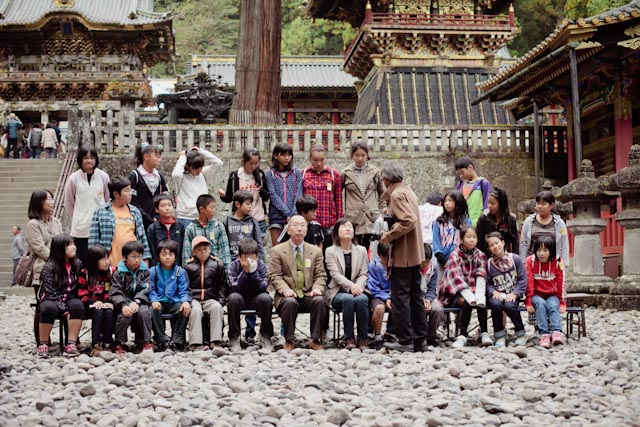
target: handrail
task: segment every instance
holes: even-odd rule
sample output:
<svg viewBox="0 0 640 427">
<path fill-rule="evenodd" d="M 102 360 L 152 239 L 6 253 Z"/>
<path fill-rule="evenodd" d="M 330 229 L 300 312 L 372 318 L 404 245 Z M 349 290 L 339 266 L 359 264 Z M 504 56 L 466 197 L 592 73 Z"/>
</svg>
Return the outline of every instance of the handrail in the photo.
<svg viewBox="0 0 640 427">
<path fill-rule="evenodd" d="M 64 191 L 68 178 L 72 172 L 76 159 L 76 152 L 71 151 L 66 153 L 66 157 L 61 171 L 58 180 L 54 197 L 54 210 L 53 214 L 55 218 L 61 219 L 64 208 Z"/>
</svg>

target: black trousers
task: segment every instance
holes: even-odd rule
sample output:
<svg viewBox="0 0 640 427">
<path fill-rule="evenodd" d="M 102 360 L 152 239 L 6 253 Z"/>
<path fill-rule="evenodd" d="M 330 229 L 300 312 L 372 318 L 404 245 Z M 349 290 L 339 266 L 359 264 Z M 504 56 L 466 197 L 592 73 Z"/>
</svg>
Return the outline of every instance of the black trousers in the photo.
<svg viewBox="0 0 640 427">
<path fill-rule="evenodd" d="M 487 314 L 488 312 L 487 308 L 482 308 L 469 305 L 463 297 L 459 293 L 453 299 L 454 303 L 453 306 L 462 308 L 462 311 L 460 315 L 460 333 L 464 336 L 468 336 L 468 329 L 471 319 L 472 312 L 475 307 L 481 332 L 488 332 Z"/>
<path fill-rule="evenodd" d="M 312 340 L 321 340 L 323 326 L 328 315 L 328 309 L 323 296 L 304 296 L 303 298 L 291 297 L 283 298 L 278 307 L 278 312 L 282 320 L 284 327 L 284 334 L 286 341 L 292 342 L 295 338 L 295 326 L 298 313 L 310 313 L 310 327 Z"/>
<path fill-rule="evenodd" d="M 161 309 L 158 311 L 154 310 L 151 306 L 149 306 L 152 316 L 152 327 L 155 339 L 157 343 L 170 340 L 176 344 L 181 345 L 186 345 L 186 340 L 185 336 L 188 323 L 188 317 L 185 317 L 180 310 L 182 303 L 169 303 L 161 302 Z M 166 313 L 177 314 L 177 318 L 172 323 L 172 335 L 170 339 L 165 333 L 164 322 L 161 315 Z"/>
<path fill-rule="evenodd" d="M 86 257 L 88 249 L 88 238 L 73 237 L 76 248 L 76 258 L 80 260 L 83 266 L 86 266 Z"/>
<path fill-rule="evenodd" d="M 391 300 L 392 306 L 394 331 L 400 343 L 407 344 L 424 341 L 427 336 L 427 330 L 426 313 L 424 305 L 422 293 L 420 287 L 421 282 L 420 265 L 404 268 L 393 267 L 391 270 Z"/>
<path fill-rule="evenodd" d="M 228 335 L 230 339 L 237 339 L 240 335 L 240 312 L 245 309 L 255 310 L 261 320 L 260 329 L 260 334 L 265 337 L 269 337 L 273 336 L 273 326 L 271 318 L 273 303 L 271 296 L 265 292 L 259 294 L 250 299 L 246 299 L 241 293 L 234 292 L 229 295 L 227 302 L 227 306 L 229 329 Z"/>
</svg>

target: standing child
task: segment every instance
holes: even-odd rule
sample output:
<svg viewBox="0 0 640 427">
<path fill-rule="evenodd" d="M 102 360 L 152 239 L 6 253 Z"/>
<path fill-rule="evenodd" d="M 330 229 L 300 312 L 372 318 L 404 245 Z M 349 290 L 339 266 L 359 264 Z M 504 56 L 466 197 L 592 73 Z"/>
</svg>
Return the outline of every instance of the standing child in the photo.
<svg viewBox="0 0 640 427">
<path fill-rule="evenodd" d="M 238 243 L 245 238 L 250 238 L 256 241 L 258 245 L 258 255 L 260 259 L 264 261 L 264 254 L 260 230 L 260 226 L 257 220 L 251 216 L 251 212 L 253 203 L 253 195 L 248 190 L 237 190 L 233 197 L 234 212 L 225 218 L 224 223 L 229 243 L 231 262 L 238 258 Z"/>
<path fill-rule="evenodd" d="M 541 236 L 533 243 L 534 254 L 526 258 L 526 268 L 528 280 L 525 305 L 529 313 L 535 313 L 536 321 L 540 335 L 540 347 L 550 348 L 551 344 L 560 345 L 564 343 L 562 332 L 561 316 L 566 310 L 566 298 L 564 284 L 564 266 L 562 260 L 557 257 L 555 240 L 548 236 Z"/>
<path fill-rule="evenodd" d="M 517 253 L 519 250 L 519 239 L 515 215 L 511 214 L 509 210 L 507 194 L 503 189 L 496 187 L 490 192 L 488 206 L 478 220 L 477 226 L 479 239 L 478 246 L 489 258 L 492 255 L 488 248 L 486 238 L 489 233 L 497 231 L 502 234 L 505 245 L 505 251 L 509 253 Z"/>
<path fill-rule="evenodd" d="M 198 147 L 193 147 L 188 152 L 182 151 L 179 153 L 177 162 L 172 173 L 173 180 L 176 187 L 175 191 L 177 207 L 176 212 L 178 220 L 182 222 L 186 228 L 193 220 L 198 218 L 199 212 L 196 203 L 199 196 L 209 192 L 209 185 L 213 180 L 217 171 L 219 171 L 223 163 L 218 157 L 206 150 Z"/>
<path fill-rule="evenodd" d="M 424 296 L 423 300 L 428 319 L 427 338 L 427 344 L 433 346 L 437 344 L 437 329 L 444 319 L 444 309 L 437 297 L 438 270 L 432 259 L 433 255 L 431 245 L 424 242 L 425 260 L 420 264 L 421 280 L 421 290 Z"/>
<path fill-rule="evenodd" d="M 241 164 L 242 167 L 235 171 L 232 171 L 229 177 L 226 191 L 220 188 L 218 191 L 221 201 L 227 203 L 234 202 L 232 213 L 236 210 L 235 203 L 232 198 L 238 190 L 245 190 L 250 192 L 254 196 L 249 214 L 258 222 L 262 236 L 266 234 L 266 203 L 269 199 L 269 194 L 267 190 L 265 174 L 259 167 L 260 163 L 260 153 L 258 149 L 254 148 L 245 148 L 242 155 Z"/>
<path fill-rule="evenodd" d="M 12 279 L 11 286 L 16 286 L 15 274 L 19 261 L 23 254 L 25 249 L 25 242 L 24 238 L 21 233 L 21 227 L 15 224 L 12 228 L 12 232 L 14 236 L 12 243 L 11 249 L 11 253 L 13 262 L 13 274 Z"/>
<path fill-rule="evenodd" d="M 277 144 L 274 148 L 272 156 L 272 167 L 266 174 L 266 182 L 270 200 L 268 217 L 271 241 L 274 247 L 279 236 L 291 216 L 296 215 L 295 205 L 296 201 L 303 193 L 303 180 L 301 171 L 293 165 L 293 152 L 292 148 L 287 142 Z"/>
<path fill-rule="evenodd" d="M 184 225 L 174 218 L 174 207 L 172 197 L 168 194 L 159 194 L 154 199 L 155 212 L 159 216 L 158 220 L 153 222 L 147 229 L 147 237 L 152 256 L 151 259 L 151 266 L 155 266 L 157 262 L 155 249 L 159 243 L 167 240 L 177 242 L 178 246 L 177 259 L 178 264 L 182 266 L 183 253 L 182 249 L 184 237 Z"/>
<path fill-rule="evenodd" d="M 189 317 L 189 342 L 191 350 L 200 350 L 204 344 L 203 327 L 202 322 L 203 314 L 207 314 L 209 318 L 209 334 L 212 346 L 221 344 L 224 321 L 223 317 L 224 313 L 223 308 L 226 301 L 227 287 L 227 277 L 225 268 L 221 260 L 211 255 L 209 240 L 204 236 L 196 236 L 191 243 L 193 258 L 184 266 L 188 275 L 189 283 L 193 296 L 191 313 Z"/>
<path fill-rule="evenodd" d="M 109 299 L 115 308 L 117 315 L 115 334 L 115 351 L 121 358 L 125 353 L 125 346 L 128 340 L 127 332 L 130 325 L 135 322 L 135 328 L 136 334 L 135 341 L 137 345 L 142 345 L 142 351 L 153 351 L 152 332 L 152 317 L 149 307 L 149 301 L 148 296 L 151 288 L 149 270 L 146 264 L 142 262 L 144 247 L 140 242 L 131 241 L 124 244 L 122 248 L 122 259 L 119 263 L 112 277 L 112 281 L 109 293 Z"/>
<path fill-rule="evenodd" d="M 89 314 L 92 321 L 92 346 L 91 355 L 95 356 L 102 350 L 108 349 L 113 345 L 114 319 L 113 305 L 109 300 L 109 292 L 113 270 L 109 263 L 108 251 L 100 245 L 94 245 L 87 248 L 85 268 L 81 270 L 78 279 L 78 294 L 84 304 L 85 312 Z"/>
<path fill-rule="evenodd" d="M 486 179 L 478 176 L 473 163 L 469 157 L 463 156 L 456 161 L 455 166 L 456 172 L 461 179 L 456 186 L 456 190 L 461 191 L 468 205 L 468 213 L 472 226 L 475 227 L 480 216 L 484 209 L 488 209 L 488 199 L 492 188 L 490 182 Z"/>
<path fill-rule="evenodd" d="M 307 222 L 307 232 L 304 241 L 322 248 L 324 238 L 320 224 L 316 220 L 317 201 L 311 195 L 305 195 L 296 200 L 296 210 Z M 280 243 L 289 240 L 289 236 L 287 232 L 288 227 L 286 224 L 283 231 L 277 241 Z"/>
<path fill-rule="evenodd" d="M 40 280 L 41 285 L 39 298 L 40 310 L 38 358 L 48 358 L 48 346 L 49 338 L 55 319 L 65 315 L 68 319 L 68 339 L 64 349 L 64 355 L 73 357 L 79 355 L 76 344 L 83 320 L 84 312 L 84 307 L 78 296 L 78 272 L 81 264 L 76 261 L 76 249 L 72 237 L 66 234 L 61 234 L 53 237 L 51 243 L 51 254 L 41 273 Z"/>
<path fill-rule="evenodd" d="M 455 190 L 448 193 L 444 199 L 444 209 L 442 214 L 433 224 L 433 253 L 438 263 L 439 273 L 439 277 L 443 276 L 445 266 L 450 256 L 460 245 L 460 229 L 471 224 L 467 214 L 467 204 L 461 192 Z"/>
<path fill-rule="evenodd" d="M 183 261 L 182 265 L 186 265 L 192 256 L 192 242 L 196 236 L 204 236 L 210 243 L 210 249 L 212 254 L 221 259 L 226 269 L 231 261 L 228 238 L 223 224 L 218 221 L 214 218 L 215 212 L 215 199 L 210 194 L 203 194 L 197 198 L 196 204 L 199 214 L 197 220 L 191 222 L 185 230 L 185 234 L 183 244 Z"/>
<path fill-rule="evenodd" d="M 191 309 L 191 297 L 186 271 L 177 265 L 179 244 L 175 241 L 166 240 L 159 243 L 156 249 L 158 264 L 150 269 L 151 288 L 149 295 L 152 311 L 152 324 L 156 343 L 160 352 L 170 348 L 184 351 L 186 342 L 185 334 Z M 166 335 L 161 315 L 166 313 L 174 314 L 178 316 L 172 324 L 172 334 L 171 339 Z"/>
<path fill-rule="evenodd" d="M 475 307 L 481 331 L 481 346 L 488 346 L 494 344 L 488 333 L 487 322 L 486 297 L 486 273 L 487 259 L 483 252 L 477 249 L 477 230 L 472 227 L 465 227 L 460 232 L 461 244 L 450 256 L 445 268 L 444 275 L 440 284 L 439 298 L 444 306 L 462 308 L 460 320 L 460 328 L 461 334 L 451 346 L 458 349 L 466 345 L 468 334 L 467 330 L 471 319 L 472 309 Z"/>
<path fill-rule="evenodd" d="M 135 159 L 137 168 L 129 173 L 128 178 L 132 185 L 132 204 L 139 208 L 142 215 L 145 231 L 153 223 L 156 216 L 154 210 L 154 197 L 160 194 L 168 193 L 168 189 L 164 175 L 158 171 L 161 160 L 161 154 L 159 148 L 146 143 L 142 143 L 135 149 Z"/>
<path fill-rule="evenodd" d="M 371 293 L 372 327 L 374 335 L 374 347 L 376 351 L 380 351 L 383 347 L 382 326 L 385 312 L 389 312 L 389 317 L 387 320 L 387 333 L 391 333 L 390 328 L 392 326 L 391 315 L 391 299 L 390 295 L 391 289 L 391 283 L 388 277 L 389 273 L 388 268 L 390 246 L 386 243 L 378 243 L 377 248 L 377 257 L 373 257 L 369 263 L 368 268 L 367 286 Z"/>
<path fill-rule="evenodd" d="M 506 250 L 504 235 L 496 230 L 486 235 L 486 244 L 492 256 L 488 262 L 488 272 L 487 286 L 488 304 L 492 313 L 495 341 L 495 347 L 506 347 L 506 335 L 504 313 L 511 319 L 515 327 L 516 345 L 526 345 L 527 340 L 521 315 L 518 307 L 520 299 L 524 296 L 527 288 L 527 277 L 524 264 L 519 256 Z"/>
</svg>

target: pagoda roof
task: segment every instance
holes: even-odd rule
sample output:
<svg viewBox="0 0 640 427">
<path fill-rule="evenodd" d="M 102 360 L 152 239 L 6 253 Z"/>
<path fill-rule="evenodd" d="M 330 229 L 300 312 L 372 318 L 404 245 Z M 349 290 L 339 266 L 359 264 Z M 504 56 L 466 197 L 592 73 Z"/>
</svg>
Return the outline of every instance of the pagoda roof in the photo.
<svg viewBox="0 0 640 427">
<path fill-rule="evenodd" d="M 12 29 L 21 27 L 29 29 L 36 29 L 47 22 L 52 16 L 67 15 L 76 15 L 89 27 L 116 26 L 123 28 L 145 26 L 171 21 L 171 13 L 159 13 L 153 12 L 149 1 L 145 0 L 0 0 L 0 29 Z"/>
<path fill-rule="evenodd" d="M 358 80 L 343 70 L 343 56 L 283 56 L 281 60 L 281 86 L 283 90 L 300 88 L 309 89 L 342 89 L 355 91 L 354 83 Z M 199 72 L 207 72 L 211 78 L 220 76 L 220 84 L 227 84 L 231 87 L 235 87 L 235 55 L 208 56 L 204 55 L 193 55 L 187 66 L 187 75 L 184 80 Z"/>
</svg>

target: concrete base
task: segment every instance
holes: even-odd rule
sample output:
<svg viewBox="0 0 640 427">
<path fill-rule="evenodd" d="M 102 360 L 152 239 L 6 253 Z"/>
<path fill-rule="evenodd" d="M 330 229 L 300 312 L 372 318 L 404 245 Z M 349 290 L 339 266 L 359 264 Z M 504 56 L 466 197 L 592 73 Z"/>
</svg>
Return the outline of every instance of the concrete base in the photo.
<svg viewBox="0 0 640 427">
<path fill-rule="evenodd" d="M 610 288 L 613 284 L 612 279 L 607 276 L 588 276 L 576 275 L 575 273 L 567 279 L 566 286 L 566 293 L 576 293 L 599 294 L 608 293 Z"/>
<path fill-rule="evenodd" d="M 609 309 L 619 311 L 640 310 L 640 295 L 600 295 L 600 301 L 599 308 Z"/>
<path fill-rule="evenodd" d="M 640 275 L 624 275 L 617 278 L 614 282 L 610 289 L 610 293 L 616 295 L 640 295 Z"/>
</svg>

